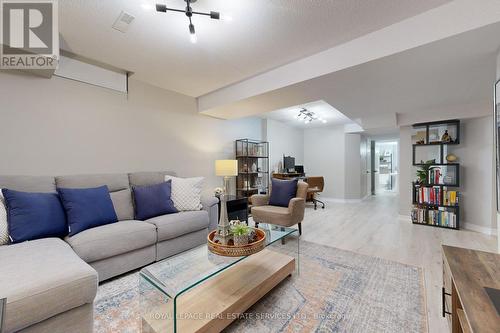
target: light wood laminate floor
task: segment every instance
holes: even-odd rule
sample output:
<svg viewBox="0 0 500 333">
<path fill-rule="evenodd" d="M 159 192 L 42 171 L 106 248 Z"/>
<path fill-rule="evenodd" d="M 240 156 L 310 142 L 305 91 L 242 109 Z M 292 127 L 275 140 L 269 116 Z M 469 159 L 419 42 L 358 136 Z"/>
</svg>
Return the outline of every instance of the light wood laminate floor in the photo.
<svg viewBox="0 0 500 333">
<path fill-rule="evenodd" d="M 441 244 L 450 245 L 494 252 L 496 251 L 496 237 L 465 230 L 458 231 L 414 225 L 409 221 L 399 218 L 398 211 L 398 198 L 396 193 L 387 193 L 371 197 L 359 203 L 327 203 L 326 209 L 314 210 L 310 204 L 306 209 L 305 219 L 302 225 L 303 231 L 301 239 L 325 245 L 422 267 L 424 268 L 429 328 L 429 332 L 445 332 L 449 331 L 446 319 L 441 316 L 442 257 L 441 252 Z"/>
</svg>

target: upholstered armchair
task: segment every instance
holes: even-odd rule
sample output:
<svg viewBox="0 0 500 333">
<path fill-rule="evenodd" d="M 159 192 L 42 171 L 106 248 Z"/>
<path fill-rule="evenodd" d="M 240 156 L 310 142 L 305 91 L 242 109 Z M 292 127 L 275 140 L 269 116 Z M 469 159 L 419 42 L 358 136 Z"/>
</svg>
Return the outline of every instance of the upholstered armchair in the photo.
<svg viewBox="0 0 500 333">
<path fill-rule="evenodd" d="M 307 194 L 308 184 L 299 180 L 297 188 L 296 197 L 290 200 L 288 207 L 273 206 L 269 205 L 269 201 L 270 195 L 263 195 L 259 194 L 251 196 L 252 207 L 251 212 L 256 225 L 259 223 L 265 223 L 282 226 L 283 227 L 289 227 L 297 224 L 299 229 L 299 234 L 303 233 L 302 232 L 301 224 L 303 220 L 305 208 L 305 202 Z"/>
</svg>

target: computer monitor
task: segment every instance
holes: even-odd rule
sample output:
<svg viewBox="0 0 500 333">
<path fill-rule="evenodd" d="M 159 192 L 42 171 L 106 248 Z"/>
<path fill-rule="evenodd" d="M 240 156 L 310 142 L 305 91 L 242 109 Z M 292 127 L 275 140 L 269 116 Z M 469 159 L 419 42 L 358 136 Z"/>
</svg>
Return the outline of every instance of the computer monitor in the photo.
<svg viewBox="0 0 500 333">
<path fill-rule="evenodd" d="M 304 174 L 304 166 L 302 165 L 295 165 L 295 172 L 300 174 Z"/>
<path fill-rule="evenodd" d="M 295 158 L 290 156 L 284 156 L 283 158 L 283 162 L 285 171 L 290 172 L 290 171 L 294 170 L 295 166 Z"/>
</svg>

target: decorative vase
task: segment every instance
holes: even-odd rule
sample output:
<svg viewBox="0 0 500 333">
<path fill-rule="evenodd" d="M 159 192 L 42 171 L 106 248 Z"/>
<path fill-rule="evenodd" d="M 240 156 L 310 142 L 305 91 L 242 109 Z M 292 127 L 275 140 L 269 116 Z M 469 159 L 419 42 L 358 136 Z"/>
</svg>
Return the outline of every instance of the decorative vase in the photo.
<svg viewBox="0 0 500 333">
<path fill-rule="evenodd" d="M 446 160 L 451 163 L 456 161 L 457 160 L 457 156 L 451 153 L 446 156 Z"/>
<path fill-rule="evenodd" d="M 249 236 L 247 235 L 233 235 L 233 241 L 235 246 L 238 246 L 247 245 L 249 240 Z"/>
</svg>

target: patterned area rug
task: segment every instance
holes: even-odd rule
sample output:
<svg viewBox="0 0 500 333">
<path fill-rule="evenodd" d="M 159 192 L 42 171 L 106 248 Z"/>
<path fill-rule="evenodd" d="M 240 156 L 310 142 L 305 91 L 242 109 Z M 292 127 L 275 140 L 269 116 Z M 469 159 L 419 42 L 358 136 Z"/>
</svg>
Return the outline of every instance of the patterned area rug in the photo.
<svg viewBox="0 0 500 333">
<path fill-rule="evenodd" d="M 425 306 L 423 272 L 421 268 L 307 242 L 300 241 L 300 274 L 286 279 L 225 330 L 225 332 L 369 332 L 427 332 L 427 320 Z M 102 284 L 99 288 L 95 303 L 95 332 L 140 332 L 140 310 L 138 286 L 138 273 L 134 272 Z M 275 250 L 286 253 L 294 250 L 294 239 L 285 245 L 272 245 Z"/>
</svg>

